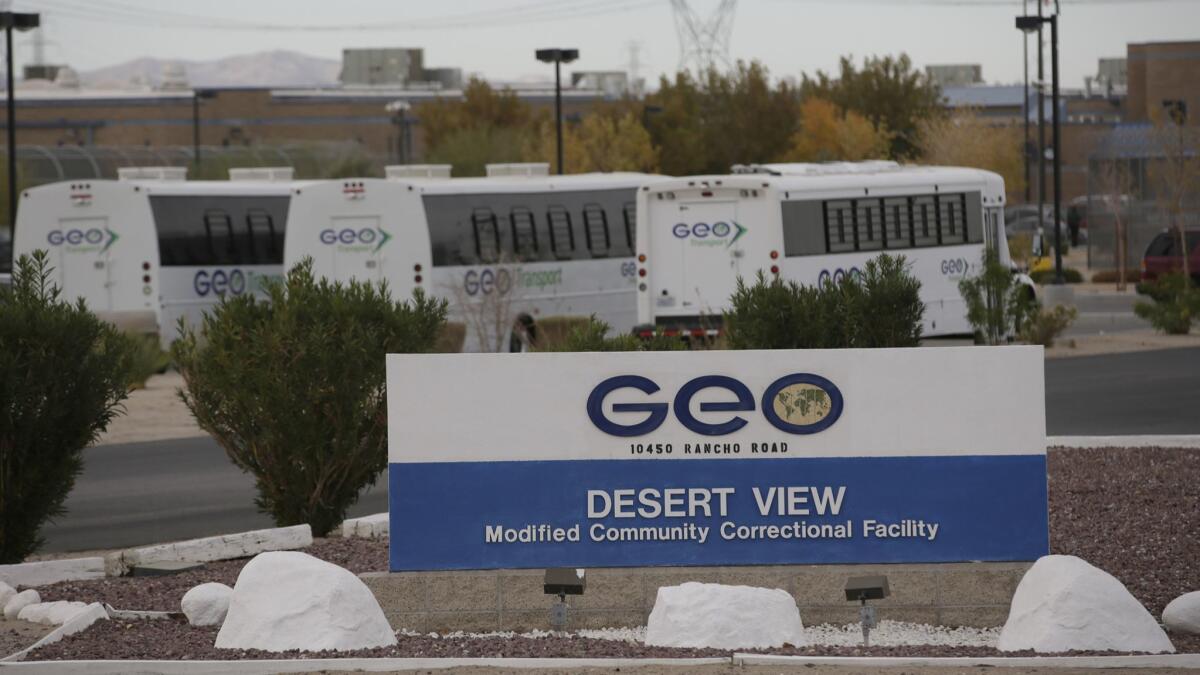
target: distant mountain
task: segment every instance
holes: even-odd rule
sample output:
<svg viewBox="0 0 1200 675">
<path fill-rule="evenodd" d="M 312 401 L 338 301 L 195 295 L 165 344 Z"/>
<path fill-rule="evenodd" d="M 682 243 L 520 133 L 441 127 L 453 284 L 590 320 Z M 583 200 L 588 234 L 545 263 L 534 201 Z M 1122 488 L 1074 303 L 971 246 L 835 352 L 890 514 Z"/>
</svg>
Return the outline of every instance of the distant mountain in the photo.
<svg viewBox="0 0 1200 675">
<path fill-rule="evenodd" d="M 133 84 L 158 86 L 162 81 L 165 67 L 182 66 L 189 87 L 250 86 L 274 87 L 279 86 L 328 86 L 337 84 L 340 67 L 340 61 L 315 57 L 291 51 L 271 51 L 223 58 L 215 61 L 188 61 L 145 57 L 112 66 L 81 73 L 79 79 L 88 87 L 126 87 Z"/>
</svg>

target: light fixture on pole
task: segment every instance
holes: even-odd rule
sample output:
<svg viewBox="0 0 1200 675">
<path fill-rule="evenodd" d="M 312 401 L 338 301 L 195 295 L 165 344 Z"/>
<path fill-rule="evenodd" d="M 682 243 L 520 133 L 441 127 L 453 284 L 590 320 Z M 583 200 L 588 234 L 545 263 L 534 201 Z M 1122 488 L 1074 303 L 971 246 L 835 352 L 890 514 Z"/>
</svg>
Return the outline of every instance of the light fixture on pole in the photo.
<svg viewBox="0 0 1200 675">
<path fill-rule="evenodd" d="M 563 165 L 564 161 L 563 150 L 561 93 L 561 64 L 574 62 L 578 57 L 580 52 L 576 49 L 548 48 L 536 50 L 536 58 L 540 61 L 546 63 L 554 62 L 555 66 L 555 107 L 558 175 L 564 174 Z"/>
<path fill-rule="evenodd" d="M 409 127 L 410 122 L 407 116 L 408 111 L 411 110 L 411 104 L 403 100 L 397 100 L 386 104 L 385 110 L 393 115 L 393 120 L 397 127 L 396 161 L 400 164 L 408 164 L 411 146 Z"/>
<path fill-rule="evenodd" d="M 13 44 L 13 29 L 24 32 L 37 28 L 40 24 L 40 15 L 36 13 L 24 13 L 5 11 L 0 13 L 0 25 L 4 26 L 6 41 L 7 122 L 7 148 L 8 194 L 9 199 L 8 210 L 10 233 L 15 236 L 15 226 L 17 206 L 16 173 L 16 152 Z"/>
<path fill-rule="evenodd" d="M 1052 90 L 1053 160 L 1054 206 L 1052 217 L 1052 223 L 1054 228 L 1055 272 L 1055 284 L 1060 285 L 1064 283 L 1062 267 L 1061 239 L 1062 235 L 1058 220 L 1061 206 L 1061 174 L 1059 86 L 1058 31 L 1057 12 L 1048 17 L 1036 16 L 1021 16 L 1016 18 L 1016 27 L 1026 33 L 1040 30 L 1041 26 L 1046 23 L 1050 23 L 1052 48 Z M 1042 107 L 1039 102 L 1039 115 Z"/>
<path fill-rule="evenodd" d="M 193 89 L 193 163 L 198 174 L 201 163 L 200 146 L 200 121 L 199 114 L 200 108 L 199 104 L 201 99 L 212 99 L 216 97 L 216 92 L 212 90 Z"/>
</svg>

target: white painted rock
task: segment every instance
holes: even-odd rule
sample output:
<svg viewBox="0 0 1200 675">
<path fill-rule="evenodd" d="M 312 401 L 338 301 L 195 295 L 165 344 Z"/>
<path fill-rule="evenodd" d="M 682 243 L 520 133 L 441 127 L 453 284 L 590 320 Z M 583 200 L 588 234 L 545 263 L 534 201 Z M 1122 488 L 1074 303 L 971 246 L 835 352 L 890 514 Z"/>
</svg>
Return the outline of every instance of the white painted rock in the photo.
<svg viewBox="0 0 1200 675">
<path fill-rule="evenodd" d="M 1169 631 L 1183 633 L 1200 634 L 1200 591 L 1195 591 L 1180 596 L 1170 602 L 1165 608 L 1162 614 L 1162 620 Z"/>
<path fill-rule="evenodd" d="M 19 613 L 17 618 L 24 621 L 48 625 L 61 625 L 73 618 L 78 614 L 88 608 L 87 604 L 82 602 L 60 601 L 37 603 L 25 606 Z"/>
<path fill-rule="evenodd" d="M 23 608 L 29 605 L 40 603 L 40 596 L 36 590 L 31 589 L 27 589 L 11 597 L 5 605 L 4 610 L 4 618 L 10 620 L 15 620 Z"/>
<path fill-rule="evenodd" d="M 281 651 L 295 649 L 310 651 L 329 650 L 347 650 L 396 645 L 396 638 L 374 596 L 364 583 L 349 571 L 301 552 L 269 552 L 258 555 L 243 568 L 234 587 L 227 615 L 215 642 L 217 648 Z"/>
<path fill-rule="evenodd" d="M 730 649 L 742 649 L 779 647 L 786 643 L 797 647 L 805 644 L 800 614 L 792 596 L 784 590 L 692 582 L 676 586 L 660 587 L 648 622 L 645 643 L 653 646 Z"/>
<path fill-rule="evenodd" d="M 9 600 L 17 593 L 16 589 L 0 580 L 0 610 L 2 610 Z"/>
<path fill-rule="evenodd" d="M 1045 653 L 1078 650 L 1147 652 L 1152 653 L 1175 652 L 1173 645 L 1152 616 L 1115 577 L 1074 556 L 1051 555 L 1040 558 L 1024 575 L 1014 595 L 1008 619 L 999 636 L 997 647 L 1002 651 L 1032 650 Z"/>
<path fill-rule="evenodd" d="M 205 583 L 194 587 L 185 594 L 181 601 L 181 608 L 191 626 L 219 626 L 224 621 L 228 611 L 233 590 L 224 584 L 216 583 Z"/>
</svg>

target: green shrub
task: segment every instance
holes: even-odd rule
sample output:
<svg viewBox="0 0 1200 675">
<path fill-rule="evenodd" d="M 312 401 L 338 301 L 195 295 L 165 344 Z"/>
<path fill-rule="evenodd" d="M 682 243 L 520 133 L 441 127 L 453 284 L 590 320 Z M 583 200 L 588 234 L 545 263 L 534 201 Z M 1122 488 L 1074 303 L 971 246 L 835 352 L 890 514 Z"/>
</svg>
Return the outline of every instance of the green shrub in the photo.
<svg viewBox="0 0 1200 675">
<path fill-rule="evenodd" d="M 1055 272 L 1052 267 L 1051 269 L 1038 270 L 1030 272 L 1029 276 L 1036 284 L 1043 285 L 1053 283 L 1055 278 Z M 1083 277 L 1079 271 L 1073 268 L 1063 267 L 1063 274 L 1064 281 L 1069 284 L 1082 283 Z"/>
<path fill-rule="evenodd" d="M 134 349 L 130 376 L 128 384 L 131 389 L 142 389 L 150 376 L 166 372 L 170 365 L 170 354 L 162 349 L 157 335 L 141 333 L 127 334 L 135 348 Z"/>
<path fill-rule="evenodd" d="M 466 324 L 459 322 L 446 322 L 439 333 L 435 346 L 434 351 L 438 353 L 461 353 L 465 342 L 466 330 Z"/>
<path fill-rule="evenodd" d="M 181 336 L 171 350 L 187 387 L 180 395 L 201 426 L 215 438 L 238 467 L 254 475 L 258 492 L 256 504 L 281 526 L 308 523 L 319 537 L 341 522 L 363 487 L 371 485 L 386 466 L 387 428 L 385 354 L 432 351 L 446 319 L 446 302 L 431 300 L 418 290 L 410 303 L 393 301 L 386 287 L 355 281 L 347 285 L 314 279 L 309 259 L 292 269 L 283 280 L 271 279 L 264 283 L 267 303 L 250 295 L 226 296 L 203 321 L 198 334 L 180 323 Z"/>
<path fill-rule="evenodd" d="M 668 351 L 683 350 L 687 348 L 681 339 L 657 336 L 648 340 L 643 340 L 631 334 L 623 334 L 609 337 L 610 326 L 593 315 L 581 322 L 572 322 L 572 328 L 562 340 L 540 342 L 537 351 L 556 352 L 612 352 L 635 351 Z M 543 325 L 539 322 L 539 329 Z"/>
<path fill-rule="evenodd" d="M 775 278 L 768 282 L 760 272 L 753 286 L 740 279 L 731 300 L 731 310 L 724 316 L 725 334 L 732 349 L 784 349 L 916 346 L 920 340 L 924 305 L 919 296 L 920 282 L 907 272 L 904 258 L 884 254 L 867 262 L 860 278 L 845 274 L 838 282 L 828 282 L 819 286 L 808 286 Z"/>
<path fill-rule="evenodd" d="M 1181 272 L 1172 272 L 1160 276 L 1156 281 L 1148 283 L 1147 294 L 1154 299 L 1154 303 L 1138 302 L 1134 308 L 1136 315 L 1147 320 L 1158 330 L 1168 334 L 1189 334 L 1193 322 L 1200 316 L 1200 289 Z"/>
<path fill-rule="evenodd" d="M 130 340 L 87 310 L 82 300 L 73 305 L 60 299 L 60 290 L 49 281 L 46 253 L 37 250 L 32 256 L 21 256 L 16 263 L 11 287 L 0 287 L 0 563 L 18 563 L 41 546 L 40 528 L 46 520 L 64 514 L 63 505 L 82 466 L 82 450 L 97 439 L 118 411 L 120 403 L 126 396 L 134 349 Z"/>
<path fill-rule="evenodd" d="M 1074 307 L 1057 306 L 1051 309 L 1040 309 L 1028 313 L 1018 337 L 1026 343 L 1049 347 L 1053 347 L 1056 339 L 1073 323 L 1078 313 Z"/>
<path fill-rule="evenodd" d="M 1022 326 L 1035 304 L 1028 294 L 1027 289 L 1018 282 L 1008 267 L 1000 263 L 996 252 L 988 247 L 984 253 L 980 274 L 962 279 L 959 283 L 959 290 L 967 307 L 967 317 L 976 334 L 976 340 L 984 344 L 995 345 L 1005 343 L 1011 334 Z"/>
</svg>

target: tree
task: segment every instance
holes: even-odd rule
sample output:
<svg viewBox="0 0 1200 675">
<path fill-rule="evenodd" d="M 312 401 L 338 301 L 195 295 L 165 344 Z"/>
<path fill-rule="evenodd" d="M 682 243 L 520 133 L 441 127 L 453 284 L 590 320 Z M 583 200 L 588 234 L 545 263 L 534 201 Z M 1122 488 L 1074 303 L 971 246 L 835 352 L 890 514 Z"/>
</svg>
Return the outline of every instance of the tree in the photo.
<svg viewBox="0 0 1200 675">
<path fill-rule="evenodd" d="M 451 164 L 455 176 L 482 176 L 486 174 L 486 165 L 490 163 L 522 161 L 523 149 L 527 142 L 528 132 L 522 128 L 506 128 L 490 126 L 482 126 L 459 129 L 450 133 L 436 146 L 430 148 L 425 157 L 431 163 Z"/>
<path fill-rule="evenodd" d="M 652 144 L 650 135 L 633 111 L 627 109 L 601 108 L 584 117 L 581 122 L 564 127 L 564 153 L 565 173 L 632 171 L 651 173 L 658 172 L 658 151 Z M 524 153 L 526 161 L 550 162 L 552 172 L 557 172 L 556 133 L 553 120 L 547 118 L 539 125 L 538 132 L 528 139 Z"/>
<path fill-rule="evenodd" d="M 1110 159 L 1101 162 L 1098 176 L 1101 190 L 1100 201 L 1113 217 L 1114 224 L 1115 254 L 1118 271 L 1117 290 L 1126 290 L 1128 236 L 1126 230 L 1125 211 L 1132 196 L 1134 181 L 1127 162 L 1119 159 Z"/>
<path fill-rule="evenodd" d="M 82 299 L 73 304 L 61 300 L 60 289 L 51 282 L 46 253 L 38 250 L 31 256 L 22 256 L 16 261 L 11 287 L 0 286 L 0 563 L 18 563 L 41 546 L 40 530 L 43 522 L 65 513 L 64 504 L 83 465 L 82 450 L 96 440 L 119 411 L 120 402 L 126 398 L 134 351 L 132 341 L 88 311 Z"/>
<path fill-rule="evenodd" d="M 962 278 L 957 285 L 966 305 L 968 321 L 975 330 L 977 340 L 988 345 L 997 345 L 1005 343 L 1008 337 L 1023 326 L 1029 313 L 1035 309 L 1022 286 L 1016 280 L 1010 269 L 1000 263 L 998 254 L 993 247 L 985 247 L 980 275 Z"/>
<path fill-rule="evenodd" d="M 315 536 L 323 536 L 341 521 L 364 487 L 373 483 L 387 464 L 387 386 L 384 360 L 388 353 L 431 352 L 445 323 L 446 302 L 429 299 L 418 288 L 410 302 L 394 302 L 386 286 L 354 281 L 344 285 L 313 277 L 311 258 L 291 269 L 284 280 L 269 279 L 265 282 L 266 302 L 250 294 L 227 296 L 206 316 L 198 333 L 180 323 L 181 337 L 171 349 L 186 386 L 179 394 L 202 428 L 212 435 L 236 466 L 253 475 L 258 493 L 255 504 L 281 526 L 309 523 Z"/>
<path fill-rule="evenodd" d="M 732 72 L 726 74 L 711 68 L 698 79 L 685 72 L 678 73 L 673 81 L 663 77 L 658 92 L 646 98 L 647 106 L 660 112 L 646 114 L 646 124 L 654 145 L 659 148 L 662 170 L 672 176 L 705 173 L 728 173 L 732 164 L 776 161 L 782 156 L 797 125 L 796 108 L 799 101 L 798 91 L 786 81 L 772 87 L 766 68 L 757 62 L 740 62 Z"/>
<path fill-rule="evenodd" d="M 518 98 L 515 93 L 507 89 L 498 91 L 482 80 L 473 77 L 464 88 L 461 101 L 440 98 L 418 105 L 415 111 L 424 134 L 425 148 L 436 148 L 454 134 L 469 129 L 526 129 L 533 116 L 530 106 Z"/>
<path fill-rule="evenodd" d="M 918 140 L 921 161 L 926 164 L 971 167 L 995 172 L 1004 178 L 1006 190 L 1010 195 L 1022 194 L 1024 189 L 1024 163 L 1020 130 L 1014 126 L 987 122 L 974 109 L 960 109 L 948 114 L 938 113 L 921 119 L 918 123 Z"/>
<path fill-rule="evenodd" d="M 1182 270 L 1185 277 L 1190 278 L 1189 259 L 1189 250 L 1186 244 L 1185 229 L 1189 200 L 1195 200 L 1200 189 L 1200 132 L 1195 128 L 1184 127 L 1183 120 L 1176 117 L 1164 119 L 1160 117 L 1154 121 L 1151 133 L 1154 146 L 1160 158 L 1151 165 L 1150 174 L 1156 185 L 1157 200 L 1168 221 L 1177 233 L 1179 249 L 1182 253 Z"/>
<path fill-rule="evenodd" d="M 806 100 L 800 105 L 800 128 L 792 137 L 785 160 L 802 162 L 845 161 L 856 161 L 887 156 L 891 135 L 885 129 L 877 128 L 863 116 L 853 111 L 839 111 L 835 105 L 823 99 L 814 97 Z"/>
<path fill-rule="evenodd" d="M 814 78 L 803 75 L 800 90 L 804 97 L 819 97 L 834 103 L 839 109 L 856 111 L 866 117 L 878 129 L 886 129 L 894 134 L 891 139 L 889 155 L 896 159 L 913 159 L 919 155 L 919 121 L 939 113 L 941 106 L 941 93 L 939 87 L 923 74 L 913 69 L 911 61 L 905 53 L 897 57 L 872 57 L 865 59 L 861 69 L 856 67 L 851 57 L 843 57 L 840 61 L 838 77 L 834 78 L 819 70 Z"/>
</svg>

